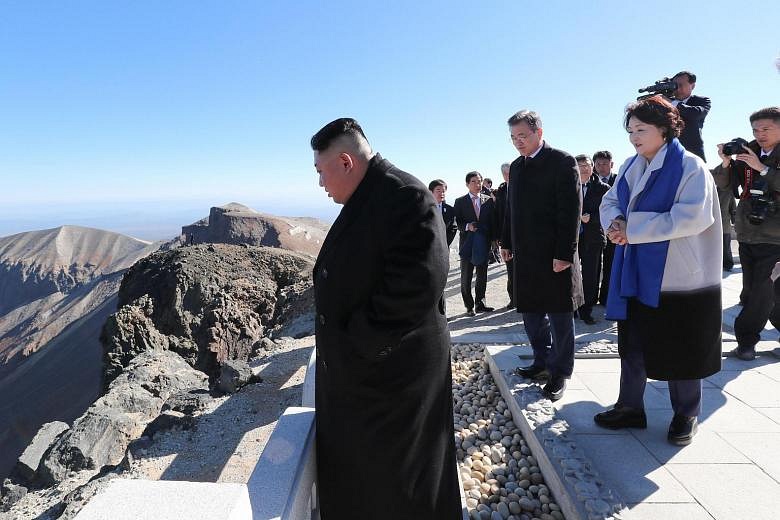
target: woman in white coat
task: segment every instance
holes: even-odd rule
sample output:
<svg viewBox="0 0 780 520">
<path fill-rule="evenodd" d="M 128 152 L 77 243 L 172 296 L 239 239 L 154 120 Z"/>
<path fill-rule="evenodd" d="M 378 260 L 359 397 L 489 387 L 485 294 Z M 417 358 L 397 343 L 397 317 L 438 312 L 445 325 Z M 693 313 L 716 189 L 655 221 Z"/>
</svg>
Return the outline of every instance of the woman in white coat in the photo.
<svg viewBox="0 0 780 520">
<path fill-rule="evenodd" d="M 713 179 L 700 158 L 684 150 L 677 139 L 683 123 L 676 109 L 659 95 L 630 105 L 626 110 L 625 125 L 637 154 L 623 164 L 612 188 L 603 198 L 600 210 L 601 221 L 609 224 L 607 236 L 617 246 L 612 269 L 606 316 L 618 321 L 618 341 L 621 364 L 620 394 L 614 408 L 596 415 L 593 420 L 601 426 L 614 429 L 629 427 L 646 428 L 643 396 L 647 378 L 668 381 L 673 414 L 667 440 L 676 445 L 689 444 L 697 431 L 697 418 L 701 410 L 701 379 L 719 371 L 721 367 L 721 283 L 722 229 L 717 195 Z"/>
</svg>

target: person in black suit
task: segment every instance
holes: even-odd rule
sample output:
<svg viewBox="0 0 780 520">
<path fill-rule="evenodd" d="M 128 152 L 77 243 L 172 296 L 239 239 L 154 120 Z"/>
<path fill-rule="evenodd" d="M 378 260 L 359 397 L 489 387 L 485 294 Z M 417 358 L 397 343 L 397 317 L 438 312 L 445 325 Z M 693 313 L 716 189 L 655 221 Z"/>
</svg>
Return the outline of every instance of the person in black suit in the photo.
<svg viewBox="0 0 780 520">
<path fill-rule="evenodd" d="M 514 260 L 514 302 L 518 312 L 522 312 L 524 325 L 534 352 L 534 361 L 532 365 L 518 369 L 517 373 L 524 377 L 537 379 L 550 378 L 542 393 L 552 401 L 563 397 L 567 379 L 572 375 L 574 360 L 574 329 L 573 312 L 583 304 L 582 283 L 577 247 L 582 202 L 577 166 L 574 158 L 566 152 L 552 148 L 542 138 L 542 123 L 537 113 L 525 110 L 512 115 L 508 121 L 512 142 L 521 155 L 510 167 L 510 180 L 501 254 L 505 261 Z"/>
<path fill-rule="evenodd" d="M 389 519 L 406 518 L 461 518 L 461 509 L 454 440 L 450 340 L 444 309 L 444 289 L 448 273 L 448 256 L 444 226 L 431 193 L 417 178 L 400 170 L 372 150 L 359 124 L 352 118 L 337 119 L 324 127 L 310 139 L 320 184 L 342 208 L 325 239 L 313 269 L 315 305 L 316 371 L 315 388 L 316 420 L 317 490 L 321 519 L 354 518 Z M 344 456 L 344 443 L 346 439 L 361 457 Z"/>
<path fill-rule="evenodd" d="M 711 107 L 711 100 L 706 97 L 691 95 L 696 83 L 696 75 L 687 71 L 680 71 L 672 79 L 677 84 L 677 88 L 674 92 L 671 102 L 677 109 L 684 123 L 684 127 L 680 136 L 679 140 L 685 149 L 698 156 L 706 162 L 702 137 L 702 128 L 706 117 Z"/>
<path fill-rule="evenodd" d="M 495 204 L 492 197 L 481 193 L 482 183 L 482 177 L 479 172 L 473 171 L 466 174 L 466 183 L 469 193 L 455 200 L 454 205 L 455 218 L 459 232 L 459 248 L 461 275 L 461 293 L 468 316 L 474 316 L 476 312 L 491 312 L 495 308 L 487 306 L 485 299 L 488 261 L 491 248 L 491 243 L 495 234 Z M 476 269 L 475 298 L 471 293 L 472 277 Z"/>
<path fill-rule="evenodd" d="M 457 232 L 457 226 L 455 222 L 454 208 L 445 202 L 447 187 L 447 183 L 440 179 L 435 179 L 429 183 L 428 188 L 432 193 L 435 201 L 444 221 L 446 234 L 447 246 L 451 245 Z"/>
<path fill-rule="evenodd" d="M 575 157 L 578 165 L 583 201 L 578 249 L 582 270 L 582 278 L 584 297 L 584 303 L 578 310 L 579 318 L 587 324 L 595 324 L 596 320 L 592 317 L 592 310 L 598 299 L 599 281 L 602 265 L 602 254 L 606 241 L 606 237 L 600 222 L 599 209 L 603 195 L 610 189 L 609 185 L 601 181 L 598 175 L 594 175 L 591 160 L 587 155 L 582 154 Z"/>
<path fill-rule="evenodd" d="M 496 205 L 496 209 L 497 237 L 500 239 L 503 235 L 503 227 L 505 224 L 505 217 L 507 202 L 507 198 L 510 170 L 510 163 L 505 163 L 501 165 L 501 172 L 504 180 L 494 192 L 494 196 Z M 507 285 L 506 285 L 509 301 L 506 308 L 511 309 L 515 308 L 513 297 L 513 261 L 505 262 L 507 274 Z M 501 247 L 500 240 L 498 246 Z"/>
<path fill-rule="evenodd" d="M 595 175 L 604 183 L 611 187 L 615 183 L 616 174 L 612 172 L 613 164 L 612 154 L 606 150 L 602 150 L 595 153 L 592 158 L 594 163 Z M 603 264 L 601 282 L 598 299 L 598 304 L 606 306 L 612 264 L 615 248 L 615 244 L 607 240 L 603 253 Z"/>
</svg>

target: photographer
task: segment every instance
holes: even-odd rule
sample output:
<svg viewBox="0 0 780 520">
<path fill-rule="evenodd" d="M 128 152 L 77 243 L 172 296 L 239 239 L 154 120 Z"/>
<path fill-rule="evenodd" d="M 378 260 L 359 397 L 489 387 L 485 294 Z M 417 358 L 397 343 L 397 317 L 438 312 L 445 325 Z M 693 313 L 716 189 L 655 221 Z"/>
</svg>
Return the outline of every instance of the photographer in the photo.
<svg viewBox="0 0 780 520">
<path fill-rule="evenodd" d="M 710 99 L 706 97 L 691 95 L 696 83 L 696 75 L 686 71 L 680 71 L 671 79 L 678 85 L 671 98 L 672 105 L 676 107 L 684 123 L 679 140 L 685 149 L 706 161 L 701 133 L 704 121 L 711 107 Z"/>
<path fill-rule="evenodd" d="M 718 188 L 731 190 L 735 198 L 739 199 L 735 220 L 735 225 L 743 274 L 743 291 L 744 305 L 735 322 L 734 328 L 738 346 L 730 353 L 741 360 L 751 360 L 755 358 L 755 347 L 768 319 L 780 331 L 780 302 L 770 277 L 773 268 L 780 259 L 780 181 L 780 107 L 769 107 L 753 113 L 749 118 L 755 139 L 745 146 L 737 139 L 725 144 L 718 144 L 718 151 L 723 163 L 712 171 Z"/>
</svg>

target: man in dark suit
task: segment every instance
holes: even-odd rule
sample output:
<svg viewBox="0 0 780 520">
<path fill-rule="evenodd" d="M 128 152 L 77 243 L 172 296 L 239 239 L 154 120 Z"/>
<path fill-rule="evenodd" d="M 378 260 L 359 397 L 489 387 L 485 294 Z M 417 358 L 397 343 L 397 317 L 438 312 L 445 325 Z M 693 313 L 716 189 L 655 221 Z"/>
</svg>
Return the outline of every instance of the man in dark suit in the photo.
<svg viewBox="0 0 780 520">
<path fill-rule="evenodd" d="M 534 352 L 534 361 L 532 365 L 518 369 L 518 375 L 534 379 L 550 378 L 542 391 L 551 401 L 563 397 L 567 379 L 572 375 L 574 360 L 574 332 L 573 311 L 583 305 L 582 284 L 577 248 L 581 210 L 580 182 L 575 158 L 565 152 L 552 148 L 542 140 L 543 133 L 541 120 L 535 112 L 524 110 L 512 115 L 508 121 L 512 142 L 522 156 L 511 164 L 507 209 L 502 241 L 502 256 L 505 260 L 514 259 L 514 301 L 517 311 L 523 313 L 523 322 Z"/>
<path fill-rule="evenodd" d="M 496 217 L 497 231 L 496 236 L 500 239 L 503 235 L 503 227 L 505 224 L 505 217 L 507 202 L 507 198 L 510 170 L 510 164 L 506 163 L 501 165 L 501 170 L 504 181 L 494 192 L 494 196 L 496 205 Z M 509 301 L 506 307 L 508 309 L 515 309 L 513 298 L 513 261 L 505 262 L 507 274 L 507 292 L 509 297 Z"/>
<path fill-rule="evenodd" d="M 600 223 L 599 209 L 603 195 L 610 189 L 609 185 L 601 181 L 598 175 L 594 175 L 591 160 L 586 154 L 576 156 L 580 179 L 583 201 L 578 249 L 579 257 L 581 262 L 583 291 L 585 303 L 578 310 L 579 318 L 587 324 L 595 324 L 596 320 L 592 317 L 592 310 L 597 301 L 602 264 L 602 253 L 607 239 Z"/>
<path fill-rule="evenodd" d="M 495 204 L 491 196 L 481 193 L 482 185 L 482 177 L 479 172 L 473 171 L 466 174 L 466 183 L 469 193 L 455 200 L 454 205 L 455 218 L 460 235 L 459 248 L 461 275 L 461 293 L 468 316 L 474 316 L 475 312 L 492 312 L 494 308 L 487 306 L 485 299 L 487 280 L 487 270 L 491 243 L 495 234 Z M 471 293 L 472 277 L 476 269 L 475 298 Z"/>
<path fill-rule="evenodd" d="M 448 271 L 448 255 L 442 219 L 426 185 L 373 152 L 356 120 L 344 117 L 328 124 L 310 139 L 320 184 L 332 199 L 343 206 L 323 244 L 313 270 L 316 316 L 316 378 L 315 382 L 317 481 L 321 519 L 461 518 L 454 438 L 450 359 L 450 340 L 444 309 L 443 293 Z M 361 456 L 345 456 L 345 442 Z"/>
<path fill-rule="evenodd" d="M 455 222 L 454 208 L 445 202 L 447 187 L 447 183 L 440 179 L 435 179 L 429 183 L 428 188 L 432 193 L 435 201 L 444 221 L 446 234 L 447 245 L 450 246 L 457 232 L 457 226 Z"/>
<path fill-rule="evenodd" d="M 677 84 L 677 88 L 674 92 L 672 102 L 677 109 L 685 124 L 679 139 L 684 148 L 706 161 L 702 137 L 702 126 L 711 106 L 710 99 L 706 97 L 691 95 L 696 83 L 696 75 L 686 71 L 681 71 L 672 78 Z"/>
<path fill-rule="evenodd" d="M 613 164 L 612 154 L 606 150 L 596 152 L 593 156 L 594 167 L 596 176 L 604 183 L 611 187 L 614 183 L 616 178 L 616 174 L 612 172 Z M 607 240 L 603 253 L 603 264 L 601 282 L 598 299 L 599 304 L 606 306 L 607 297 L 609 290 L 609 284 L 613 259 L 615 250 L 615 244 Z"/>
</svg>

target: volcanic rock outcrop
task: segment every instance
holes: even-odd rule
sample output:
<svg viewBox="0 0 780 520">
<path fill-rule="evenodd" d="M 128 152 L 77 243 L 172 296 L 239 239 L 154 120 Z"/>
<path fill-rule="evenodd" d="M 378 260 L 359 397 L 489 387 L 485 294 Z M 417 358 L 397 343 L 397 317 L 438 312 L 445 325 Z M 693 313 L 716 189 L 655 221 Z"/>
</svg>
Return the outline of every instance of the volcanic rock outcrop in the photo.
<svg viewBox="0 0 780 520">
<path fill-rule="evenodd" d="M 197 222 L 182 228 L 182 236 L 185 244 L 215 243 L 260 245 L 283 248 L 316 257 L 327 233 L 328 225 L 317 219 L 302 217 L 281 217 L 264 214 L 237 203 L 231 203 L 224 206 L 211 208 L 209 216 Z"/>
<path fill-rule="evenodd" d="M 119 293 L 119 310 L 107 320 L 101 338 L 105 351 L 105 380 L 110 383 L 138 353 L 148 350 L 170 350 L 179 354 L 192 366 L 206 373 L 213 379 L 219 375 L 219 364 L 229 359 L 247 360 L 263 338 L 274 334 L 301 336 L 313 333 L 313 297 L 311 289 L 311 270 L 314 262 L 305 256 L 274 248 L 212 244 L 187 247 L 156 253 L 136 263 L 125 275 Z"/>
</svg>

